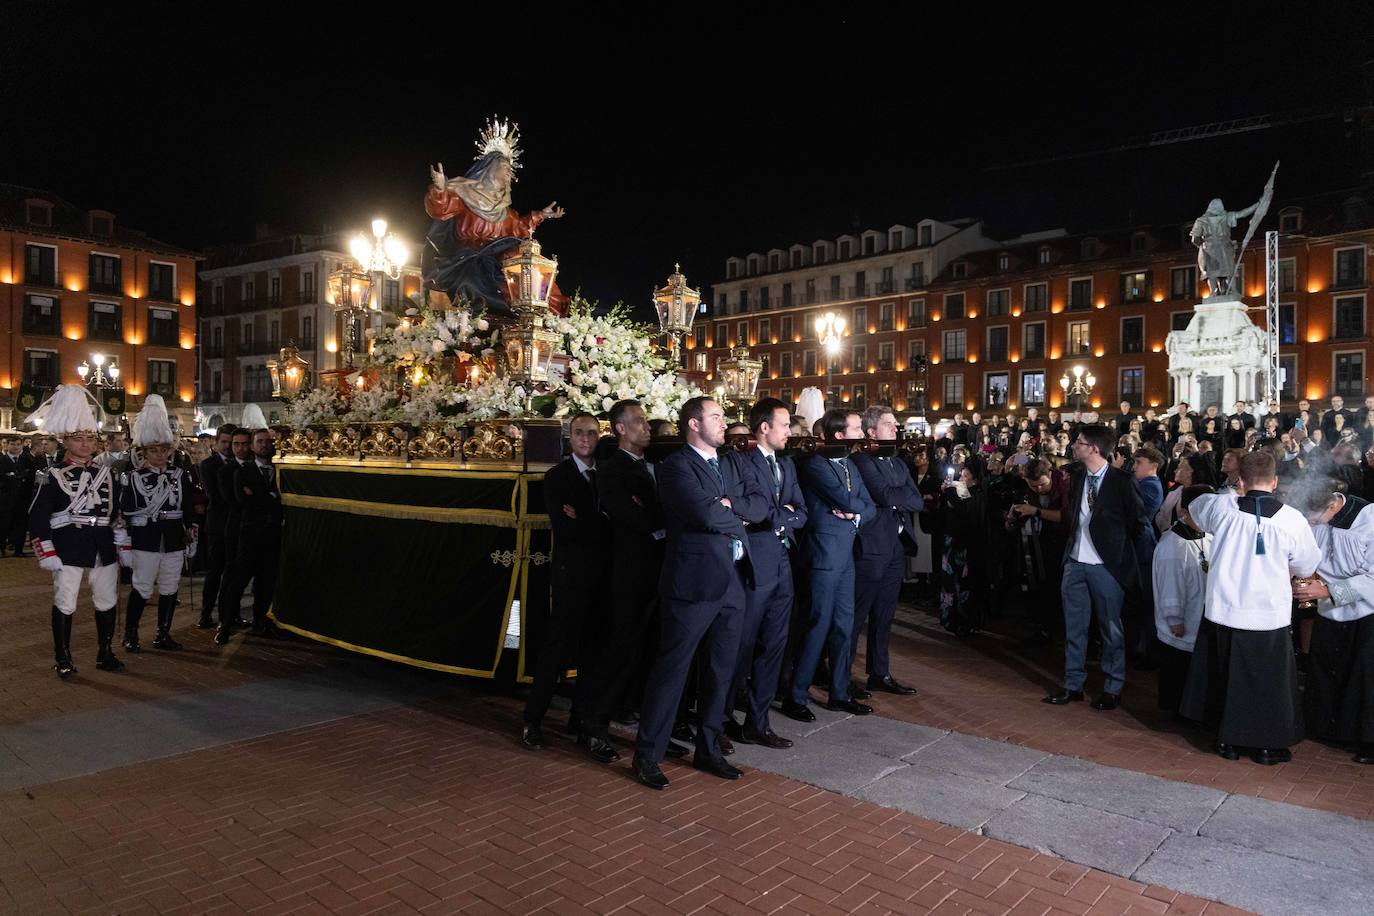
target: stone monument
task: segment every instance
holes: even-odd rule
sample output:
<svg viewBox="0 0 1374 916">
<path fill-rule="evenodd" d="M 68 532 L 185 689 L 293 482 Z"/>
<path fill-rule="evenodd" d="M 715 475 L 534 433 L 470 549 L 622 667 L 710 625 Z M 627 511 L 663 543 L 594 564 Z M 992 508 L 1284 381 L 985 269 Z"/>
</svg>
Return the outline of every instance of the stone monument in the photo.
<svg viewBox="0 0 1374 916">
<path fill-rule="evenodd" d="M 1215 404 L 1225 412 L 1236 400 L 1250 404 L 1264 400 L 1266 389 L 1266 332 L 1252 322 L 1235 279 L 1237 263 L 1272 201 L 1277 162 L 1259 201 L 1242 211 L 1227 211 L 1220 199 L 1212 199 L 1205 213 L 1195 221 L 1190 238 L 1198 248 L 1198 274 L 1209 283 L 1210 296 L 1196 305 L 1187 329 L 1170 332 L 1165 341 L 1174 403 L 1185 400 L 1198 411 Z M 1238 250 L 1229 232 L 1245 217 L 1251 217 L 1245 237 Z"/>
</svg>

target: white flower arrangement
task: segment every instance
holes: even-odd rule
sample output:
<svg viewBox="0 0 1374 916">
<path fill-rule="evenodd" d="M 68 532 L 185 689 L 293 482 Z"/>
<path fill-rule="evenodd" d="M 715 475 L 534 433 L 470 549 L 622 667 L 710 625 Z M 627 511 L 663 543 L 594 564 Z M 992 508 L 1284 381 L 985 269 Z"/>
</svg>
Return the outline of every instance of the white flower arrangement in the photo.
<svg viewBox="0 0 1374 916">
<path fill-rule="evenodd" d="M 620 304 L 604 315 L 594 315 L 594 305 L 575 297 L 567 315 L 549 320 L 547 327 L 562 335 L 561 350 L 570 358 L 565 379 L 533 393 L 498 372 L 483 372 L 477 385 L 459 386 L 439 372 L 426 372 L 409 392 L 402 392 L 384 383 L 361 391 L 350 385 L 347 398 L 335 389 L 315 389 L 300 396 L 287 411 L 287 421 L 297 427 L 339 419 L 354 422 L 398 421 L 418 424 L 447 420 L 454 423 L 524 415 L 532 405 L 546 415 L 565 417 L 579 411 L 605 413 L 617 400 L 633 398 L 642 401 L 650 419 L 676 419 L 683 402 L 703 392 L 683 382 L 653 347 L 653 328 L 630 321 L 628 310 Z M 367 363 L 383 380 L 394 379 L 400 371 L 429 365 L 450 356 L 463 363 L 473 359 L 500 360 L 502 352 L 499 328 L 493 330 L 488 320 L 461 306 L 438 313 L 416 296 L 404 324 L 385 328 L 375 335 Z"/>
</svg>

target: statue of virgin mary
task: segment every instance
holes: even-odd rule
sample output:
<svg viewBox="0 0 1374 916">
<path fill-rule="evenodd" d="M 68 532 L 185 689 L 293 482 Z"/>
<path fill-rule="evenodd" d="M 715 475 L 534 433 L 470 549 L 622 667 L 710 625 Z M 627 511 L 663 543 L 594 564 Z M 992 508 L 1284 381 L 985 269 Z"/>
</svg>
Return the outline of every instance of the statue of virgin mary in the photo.
<svg viewBox="0 0 1374 916">
<path fill-rule="evenodd" d="M 465 298 L 475 310 L 485 307 L 489 313 L 500 315 L 513 314 L 505 297 L 501 269 L 502 261 L 545 220 L 561 218 L 565 211 L 553 202 L 542 210 L 522 215 L 511 208 L 511 189 L 519 164 L 518 125 L 493 119 L 479 135 L 477 159 L 462 178 L 446 178 L 442 163 L 431 169 L 431 185 L 425 197 L 425 209 L 433 221 L 426 240 L 433 254 L 424 276 L 426 287 L 444 292 L 455 302 Z M 566 299 L 555 284 L 550 295 L 550 305 L 556 313 L 563 313 Z"/>
</svg>

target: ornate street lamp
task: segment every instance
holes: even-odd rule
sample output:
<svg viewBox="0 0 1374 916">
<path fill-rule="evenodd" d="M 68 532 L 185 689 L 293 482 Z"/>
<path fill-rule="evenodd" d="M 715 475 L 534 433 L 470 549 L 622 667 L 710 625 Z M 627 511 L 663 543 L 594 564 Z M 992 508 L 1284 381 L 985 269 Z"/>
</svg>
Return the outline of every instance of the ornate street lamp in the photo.
<svg viewBox="0 0 1374 916">
<path fill-rule="evenodd" d="M 699 311 L 701 299 L 700 291 L 689 287 L 680 269 L 680 264 L 675 263 L 675 270 L 663 287 L 654 290 L 653 298 L 659 322 L 669 353 L 678 365 L 685 366 L 686 356 L 684 348 L 684 338 L 691 330 L 695 318 Z"/>
<path fill-rule="evenodd" d="M 118 366 L 112 362 L 106 367 L 107 357 L 100 353 L 92 353 L 89 362 L 83 361 L 77 368 L 77 372 L 83 383 L 89 383 L 98 389 L 108 385 L 112 386 L 116 384 L 120 373 Z"/>
<path fill-rule="evenodd" d="M 279 359 L 266 361 L 266 366 L 269 370 L 273 388 L 273 397 L 287 402 L 297 395 L 308 377 L 309 363 L 299 355 L 299 351 L 293 340 L 279 351 Z"/>
<path fill-rule="evenodd" d="M 847 322 L 844 317 L 833 312 L 828 312 L 818 316 L 816 323 L 817 335 L 825 351 L 827 371 L 827 405 L 832 408 L 840 406 L 838 396 L 832 403 L 833 380 L 833 363 L 839 353 Z"/>
<path fill-rule="evenodd" d="M 743 341 L 739 341 L 731 352 L 731 358 L 721 361 L 718 366 L 726 402 L 737 409 L 737 415 L 742 417 L 753 402 L 763 363 L 750 355 L 748 348 Z"/>
<path fill-rule="evenodd" d="M 328 276 L 328 297 L 336 314 L 344 319 L 344 365 L 348 370 L 354 368 L 354 352 L 358 337 L 357 326 L 358 319 L 366 312 L 371 293 L 372 275 L 346 262 Z"/>
<path fill-rule="evenodd" d="M 373 298 L 363 304 L 375 312 L 384 310 L 380 300 L 384 287 L 382 279 L 399 280 L 401 271 L 409 257 L 409 247 L 397 236 L 387 233 L 387 223 L 385 219 L 377 218 L 372 221 L 373 238 L 369 239 L 365 234 L 359 233 L 350 241 L 350 252 L 362 270 L 373 277 L 371 288 Z"/>
<path fill-rule="evenodd" d="M 1075 398 L 1075 410 L 1080 413 L 1083 398 L 1090 395 L 1096 383 L 1095 375 L 1088 373 L 1082 365 L 1075 365 L 1072 369 L 1072 378 L 1069 371 L 1065 371 L 1059 382 L 1061 388 L 1064 392 L 1066 397 L 1071 396 Z"/>
<path fill-rule="evenodd" d="M 539 243 L 531 237 L 523 240 L 517 251 L 505 260 L 502 269 L 511 306 L 518 316 L 518 325 L 503 332 L 508 374 L 529 389 L 536 383 L 547 383 L 549 379 L 549 364 L 559 339 L 559 334 L 544 327 L 545 320 L 549 313 L 549 298 L 558 269 L 557 259 L 543 256 Z"/>
</svg>

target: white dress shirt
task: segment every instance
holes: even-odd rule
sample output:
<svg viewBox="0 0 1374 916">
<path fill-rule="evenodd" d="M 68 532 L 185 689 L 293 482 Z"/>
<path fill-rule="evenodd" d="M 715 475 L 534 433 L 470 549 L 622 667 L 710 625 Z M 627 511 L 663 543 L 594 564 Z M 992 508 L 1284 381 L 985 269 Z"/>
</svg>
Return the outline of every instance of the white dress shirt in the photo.
<svg viewBox="0 0 1374 916">
<path fill-rule="evenodd" d="M 1109 464 L 1105 462 L 1095 474 L 1090 472 L 1085 475 L 1079 509 L 1079 516 L 1074 545 L 1070 555 L 1072 559 L 1085 564 L 1102 565 L 1103 561 L 1092 542 L 1090 530 L 1091 511 L 1089 501 L 1090 488 L 1093 484 L 1092 478 L 1096 478 L 1097 494 L 1101 496 L 1101 487 Z"/>
</svg>

